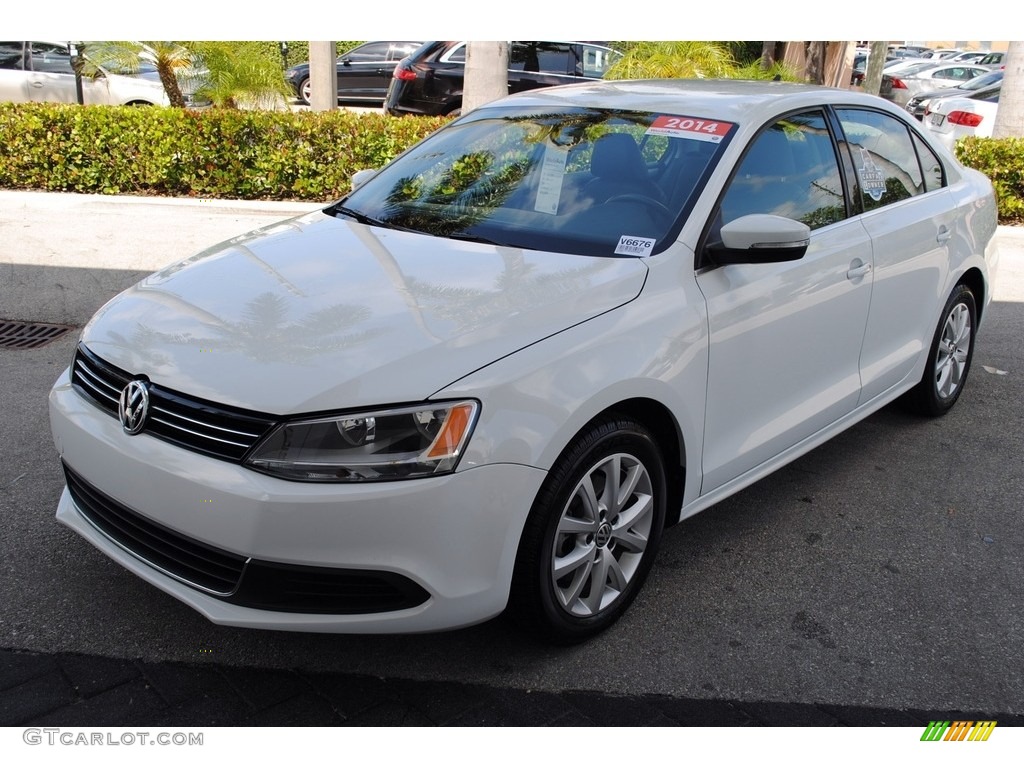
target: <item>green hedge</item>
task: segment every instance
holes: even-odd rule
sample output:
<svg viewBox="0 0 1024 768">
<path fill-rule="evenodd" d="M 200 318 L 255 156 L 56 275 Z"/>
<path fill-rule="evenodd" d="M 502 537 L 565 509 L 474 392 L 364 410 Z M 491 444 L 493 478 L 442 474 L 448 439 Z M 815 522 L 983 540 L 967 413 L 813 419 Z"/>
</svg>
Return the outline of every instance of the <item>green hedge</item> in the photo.
<svg viewBox="0 0 1024 768">
<path fill-rule="evenodd" d="M 377 113 L 325 112 L 269 112 L 226 110 L 189 111 L 154 107 L 150 108 L 0 103 L 0 188 L 115 194 L 142 194 L 244 199 L 332 200 L 346 193 L 354 170 L 379 167 L 446 122 L 448 118 L 390 117 Z M 1024 139 L 993 139 L 969 138 L 957 143 L 956 152 L 962 162 L 989 175 L 997 189 L 1001 223 L 1024 223 Z"/>
<path fill-rule="evenodd" d="M 1005 224 L 1016 223 L 1024 223 L 1024 138 L 1010 138 L 998 139 L 970 137 L 957 142 L 956 153 L 961 162 L 986 174 L 992 181 L 997 193 L 1000 222 Z"/>
<path fill-rule="evenodd" d="M 154 107 L 118 107 L 0 103 L 0 187 L 88 193 L 158 195 L 245 199 L 331 200 L 348 191 L 351 174 L 358 169 L 379 167 L 446 122 L 447 118 L 395 118 L 376 113 L 326 112 L 269 112 L 226 110 L 193 111 Z"/>
</svg>

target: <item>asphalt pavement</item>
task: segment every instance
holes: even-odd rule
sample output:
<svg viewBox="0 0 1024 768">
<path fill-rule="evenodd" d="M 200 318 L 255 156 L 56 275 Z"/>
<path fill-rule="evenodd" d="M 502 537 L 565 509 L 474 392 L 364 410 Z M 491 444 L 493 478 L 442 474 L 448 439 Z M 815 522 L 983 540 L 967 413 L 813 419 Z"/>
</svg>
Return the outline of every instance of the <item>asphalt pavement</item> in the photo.
<svg viewBox="0 0 1024 768">
<path fill-rule="evenodd" d="M 0 390 L 4 414 L 0 460 L 0 725 L 313 725 L 925 725 L 932 719 L 997 719 L 1001 725 L 1024 725 L 1024 528 L 1019 524 L 1024 486 L 1021 436 L 1024 431 L 1024 231 L 1000 227 L 1002 258 L 996 301 L 979 337 L 970 381 L 957 407 L 943 419 L 921 421 L 891 406 L 732 498 L 668 531 L 647 586 L 621 622 L 598 638 L 576 648 L 541 647 L 502 620 L 455 632 L 410 636 L 363 637 L 256 631 L 216 626 L 103 557 L 53 518 L 63 481 L 47 425 L 46 392 L 73 353 L 75 331 L 38 350 L 0 349 Z M 229 202 L 0 192 L 0 319 L 80 325 L 107 299 L 151 271 L 244 231 L 319 207 L 315 204 Z"/>
</svg>

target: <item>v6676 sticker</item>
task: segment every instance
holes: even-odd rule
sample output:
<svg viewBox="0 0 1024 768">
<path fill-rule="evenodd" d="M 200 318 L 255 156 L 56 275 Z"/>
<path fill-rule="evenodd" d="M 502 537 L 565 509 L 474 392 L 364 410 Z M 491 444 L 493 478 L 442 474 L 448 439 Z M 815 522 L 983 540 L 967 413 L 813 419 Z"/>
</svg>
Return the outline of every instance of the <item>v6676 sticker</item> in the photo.
<svg viewBox="0 0 1024 768">
<path fill-rule="evenodd" d="M 717 143 L 721 141 L 732 127 L 732 123 L 692 117 L 663 115 L 656 118 L 645 133 L 653 135 L 661 135 L 693 139 Z"/>
<path fill-rule="evenodd" d="M 651 253 L 655 244 L 656 240 L 652 238 L 623 235 L 620 239 L 614 252 L 615 255 L 647 256 Z"/>
</svg>

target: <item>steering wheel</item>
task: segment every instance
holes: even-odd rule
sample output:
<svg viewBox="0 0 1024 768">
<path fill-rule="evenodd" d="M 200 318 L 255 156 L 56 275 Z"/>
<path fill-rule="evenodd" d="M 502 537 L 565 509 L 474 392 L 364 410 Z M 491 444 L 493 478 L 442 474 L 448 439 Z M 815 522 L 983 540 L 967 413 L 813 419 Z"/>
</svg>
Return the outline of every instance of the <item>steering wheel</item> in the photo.
<svg viewBox="0 0 1024 768">
<path fill-rule="evenodd" d="M 629 202 L 642 204 L 651 209 L 660 216 L 664 218 L 664 223 L 670 223 L 675 216 L 667 206 L 654 198 L 640 193 L 622 193 L 624 194 L 613 195 L 603 202 L 606 204 L 617 202 Z"/>
</svg>

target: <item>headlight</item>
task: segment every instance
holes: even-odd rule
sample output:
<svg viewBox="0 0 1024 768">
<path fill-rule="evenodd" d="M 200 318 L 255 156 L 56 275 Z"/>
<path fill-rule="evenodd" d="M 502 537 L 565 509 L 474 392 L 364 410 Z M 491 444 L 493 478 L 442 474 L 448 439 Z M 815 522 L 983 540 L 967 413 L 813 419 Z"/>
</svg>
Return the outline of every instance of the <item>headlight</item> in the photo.
<svg viewBox="0 0 1024 768">
<path fill-rule="evenodd" d="M 258 445 L 246 461 L 248 466 L 263 472 L 290 480 L 317 482 L 356 482 L 404 479 L 443 474 L 454 470 L 476 422 L 479 406 L 475 401 L 458 401 L 348 414 L 282 423 Z"/>
</svg>

